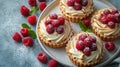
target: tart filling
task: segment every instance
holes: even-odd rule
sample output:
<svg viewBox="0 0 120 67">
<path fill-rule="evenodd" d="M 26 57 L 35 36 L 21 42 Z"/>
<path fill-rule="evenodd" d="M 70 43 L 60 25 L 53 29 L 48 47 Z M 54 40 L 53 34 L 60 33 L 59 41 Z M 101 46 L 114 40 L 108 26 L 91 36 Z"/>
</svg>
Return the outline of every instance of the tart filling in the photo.
<svg viewBox="0 0 120 67">
<path fill-rule="evenodd" d="M 95 61 L 100 57 L 102 50 L 102 43 L 100 39 L 92 33 L 87 33 L 83 32 L 83 33 L 78 34 L 71 39 L 68 43 L 69 46 L 70 44 L 70 48 L 69 51 L 72 55 L 74 58 L 78 59 L 78 61 L 82 62 L 89 63 L 93 61 Z"/>
<path fill-rule="evenodd" d="M 71 31 L 71 27 L 70 23 L 63 18 L 61 17 L 63 16 L 59 15 L 54 14 L 55 15 L 50 14 L 50 15 L 46 17 L 42 20 L 41 21 L 40 25 L 39 23 L 40 27 L 40 32 L 46 40 L 50 41 L 54 43 L 58 43 L 63 41 L 68 38 L 71 33 L 72 29 Z M 54 16 L 56 15 L 57 17 Z"/>
</svg>

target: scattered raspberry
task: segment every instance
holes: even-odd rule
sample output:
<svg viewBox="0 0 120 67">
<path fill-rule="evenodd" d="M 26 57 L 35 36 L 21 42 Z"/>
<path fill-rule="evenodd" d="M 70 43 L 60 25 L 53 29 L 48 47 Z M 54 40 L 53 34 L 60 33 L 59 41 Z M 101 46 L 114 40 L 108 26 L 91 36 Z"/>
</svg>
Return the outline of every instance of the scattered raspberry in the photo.
<svg viewBox="0 0 120 67">
<path fill-rule="evenodd" d="M 26 6 L 23 5 L 20 7 L 20 11 L 21 15 L 26 16 L 28 16 L 30 11 Z"/>
<path fill-rule="evenodd" d="M 22 42 L 25 46 L 29 46 L 29 47 L 33 46 L 33 39 L 30 37 L 26 37 L 24 38 L 23 38 Z"/>
<path fill-rule="evenodd" d="M 89 47 L 85 47 L 85 50 L 84 48 L 83 52 L 86 56 L 90 56 L 91 55 L 91 51 Z"/>
<path fill-rule="evenodd" d="M 77 50 L 79 50 L 83 51 L 84 47 L 85 49 L 84 42 L 80 40 L 81 41 L 77 41 L 76 46 Z"/>
<path fill-rule="evenodd" d="M 60 25 L 64 25 L 65 21 L 66 20 L 62 17 L 58 17 L 58 19 L 60 23 Z"/>
<path fill-rule="evenodd" d="M 33 6 L 37 6 L 37 4 L 36 0 L 28 0 L 28 4 L 33 7 Z"/>
<path fill-rule="evenodd" d="M 58 62 L 55 60 L 53 59 L 49 61 L 48 66 L 49 67 L 58 67 Z"/>
<path fill-rule="evenodd" d="M 87 27 L 90 25 L 90 19 L 86 18 L 83 20 L 84 25 Z"/>
<path fill-rule="evenodd" d="M 34 15 L 30 15 L 32 16 L 28 16 L 27 21 L 28 19 L 29 24 L 34 25 L 36 24 L 36 16 Z"/>
<path fill-rule="evenodd" d="M 48 24 L 46 27 L 46 29 L 47 33 L 52 34 L 54 32 L 54 28 L 52 24 Z"/>
<path fill-rule="evenodd" d="M 56 28 L 56 32 L 59 34 L 62 34 L 64 31 L 64 27 L 61 25 Z"/>
<path fill-rule="evenodd" d="M 115 48 L 115 44 L 112 42 L 106 42 L 105 44 L 105 48 L 109 51 L 113 51 Z"/>
<path fill-rule="evenodd" d="M 23 39 L 22 38 L 18 32 L 15 32 L 12 37 L 13 39 L 14 40 L 18 42 L 19 42 Z"/>
<path fill-rule="evenodd" d="M 24 37 L 28 36 L 29 31 L 28 30 L 27 28 L 22 28 L 20 31 L 20 32 Z"/>
<path fill-rule="evenodd" d="M 45 53 L 39 53 L 37 57 L 37 58 L 40 62 L 45 63 L 47 62 L 47 57 Z"/>
<path fill-rule="evenodd" d="M 56 13 L 52 14 L 49 15 L 50 19 L 57 19 L 58 17 Z"/>
<path fill-rule="evenodd" d="M 44 10 L 46 6 L 46 2 L 40 2 L 39 6 L 38 6 L 41 12 L 42 11 Z"/>
</svg>

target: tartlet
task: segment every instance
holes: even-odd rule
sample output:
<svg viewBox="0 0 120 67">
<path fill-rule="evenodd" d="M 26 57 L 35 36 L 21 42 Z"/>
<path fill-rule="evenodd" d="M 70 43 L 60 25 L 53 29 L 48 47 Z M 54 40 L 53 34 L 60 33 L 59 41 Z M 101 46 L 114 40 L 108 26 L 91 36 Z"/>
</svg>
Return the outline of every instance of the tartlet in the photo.
<svg viewBox="0 0 120 67">
<path fill-rule="evenodd" d="M 101 41 L 99 37 L 98 37 L 92 33 L 80 32 L 82 33 L 75 34 L 70 40 L 66 46 L 66 52 L 72 62 L 79 67 L 91 67 L 95 65 L 101 61 L 103 57 L 104 54 L 102 41 Z"/>
<path fill-rule="evenodd" d="M 49 14 L 51 15 L 47 16 L 43 19 L 42 19 L 38 25 L 38 28 L 37 29 L 38 35 L 41 41 L 46 45 L 53 48 L 59 48 L 65 46 L 66 44 L 73 34 L 70 22 L 66 21 L 59 13 L 59 15 L 55 14 Z"/>
<path fill-rule="evenodd" d="M 84 18 L 88 17 L 94 10 L 94 7 L 93 0 L 60 0 L 60 5 L 59 3 L 60 10 L 62 13 L 63 17 L 69 21 L 74 22 L 78 22 Z M 77 1 L 79 2 L 76 2 Z"/>
<path fill-rule="evenodd" d="M 110 41 L 115 40 L 119 38 L 120 38 L 120 14 L 118 10 L 110 8 L 103 8 L 105 9 L 101 9 L 95 12 L 95 13 L 91 19 L 91 26 L 95 34 L 101 38 L 102 40 L 106 41 Z"/>
</svg>

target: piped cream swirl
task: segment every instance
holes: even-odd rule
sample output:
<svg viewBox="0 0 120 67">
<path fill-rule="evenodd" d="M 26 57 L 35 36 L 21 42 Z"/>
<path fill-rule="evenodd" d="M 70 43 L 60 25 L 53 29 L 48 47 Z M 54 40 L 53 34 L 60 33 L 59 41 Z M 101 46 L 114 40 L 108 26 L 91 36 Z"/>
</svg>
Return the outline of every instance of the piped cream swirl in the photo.
<svg viewBox="0 0 120 67">
<path fill-rule="evenodd" d="M 64 28 L 64 32 L 62 34 L 58 34 L 55 30 L 54 33 L 50 34 L 49 35 L 46 31 L 46 27 L 44 23 L 48 18 L 49 20 L 49 17 L 46 17 L 42 20 L 41 21 L 40 25 L 39 23 L 40 27 L 40 32 L 46 40 L 56 43 L 62 42 L 63 41 L 69 37 L 72 31 L 70 23 L 67 21 L 65 21 Z"/>
<path fill-rule="evenodd" d="M 76 10 L 72 7 L 71 7 L 66 4 L 66 0 L 60 0 L 60 1 L 63 5 L 62 4 L 62 9 L 66 11 L 65 12 L 73 16 L 84 16 L 91 11 L 93 11 L 92 6 L 93 8 L 93 0 L 88 0 L 88 2 L 87 6 L 84 7 L 84 5 L 81 10 Z"/>
<path fill-rule="evenodd" d="M 69 51 L 72 55 L 74 58 L 78 59 L 78 61 L 83 62 L 90 63 L 88 62 L 95 61 L 100 57 L 102 51 L 101 47 L 102 49 L 102 43 L 100 39 L 92 33 L 83 33 L 85 32 L 78 34 L 71 39 L 68 43 L 69 46 L 70 44 L 70 48 Z M 76 43 L 80 34 L 88 34 L 88 35 L 96 37 L 96 41 L 97 49 L 96 51 L 92 51 L 91 55 L 89 56 L 84 55 L 83 52 L 76 49 Z"/>
<path fill-rule="evenodd" d="M 115 23 L 115 28 L 112 29 L 107 26 L 106 24 L 102 24 L 99 20 L 101 16 L 103 13 L 103 11 L 108 9 L 108 10 L 112 11 L 112 9 L 108 8 L 103 9 L 99 10 L 97 14 L 93 16 L 93 20 L 91 25 L 96 28 L 95 30 L 100 33 L 106 36 L 115 35 L 120 35 L 119 32 L 120 34 L 120 24 L 119 23 Z"/>
</svg>

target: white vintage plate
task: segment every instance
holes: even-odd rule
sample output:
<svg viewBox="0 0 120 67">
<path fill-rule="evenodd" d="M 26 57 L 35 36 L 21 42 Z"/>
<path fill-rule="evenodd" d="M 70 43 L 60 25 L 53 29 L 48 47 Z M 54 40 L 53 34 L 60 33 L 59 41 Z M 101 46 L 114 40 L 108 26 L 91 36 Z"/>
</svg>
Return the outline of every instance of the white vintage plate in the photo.
<svg viewBox="0 0 120 67">
<path fill-rule="evenodd" d="M 69 59 L 67 55 L 66 56 L 65 48 L 61 48 L 57 49 L 51 48 L 43 44 L 40 40 L 38 36 L 38 35 L 37 33 L 37 38 L 38 40 L 40 45 L 45 52 L 52 58 L 65 65 L 73 67 L 76 67 Z M 120 44 L 119 40 L 118 40 L 114 42 L 116 45 L 116 49 L 112 52 L 108 52 L 104 47 L 105 51 L 105 55 L 102 61 L 97 65 L 96 66 L 96 67 L 100 66 L 101 67 L 107 64 L 113 60 L 118 54 L 119 52 L 120 54 L 119 42 Z M 49 5 L 48 6 L 41 14 L 38 19 L 37 25 L 38 27 L 38 23 L 46 16 L 51 13 L 54 13 L 61 14 L 61 13 L 58 6 L 59 4 L 59 0 L 56 0 L 54 1 Z M 116 8 L 114 6 L 107 1 L 105 0 L 94 0 L 95 7 L 95 11 L 96 10 L 103 8 L 109 7 L 112 8 Z M 76 23 L 72 23 L 72 25 L 73 29 L 76 33 L 81 31 L 79 25 Z M 36 34 L 37 32 L 37 26 L 36 28 Z"/>
</svg>

